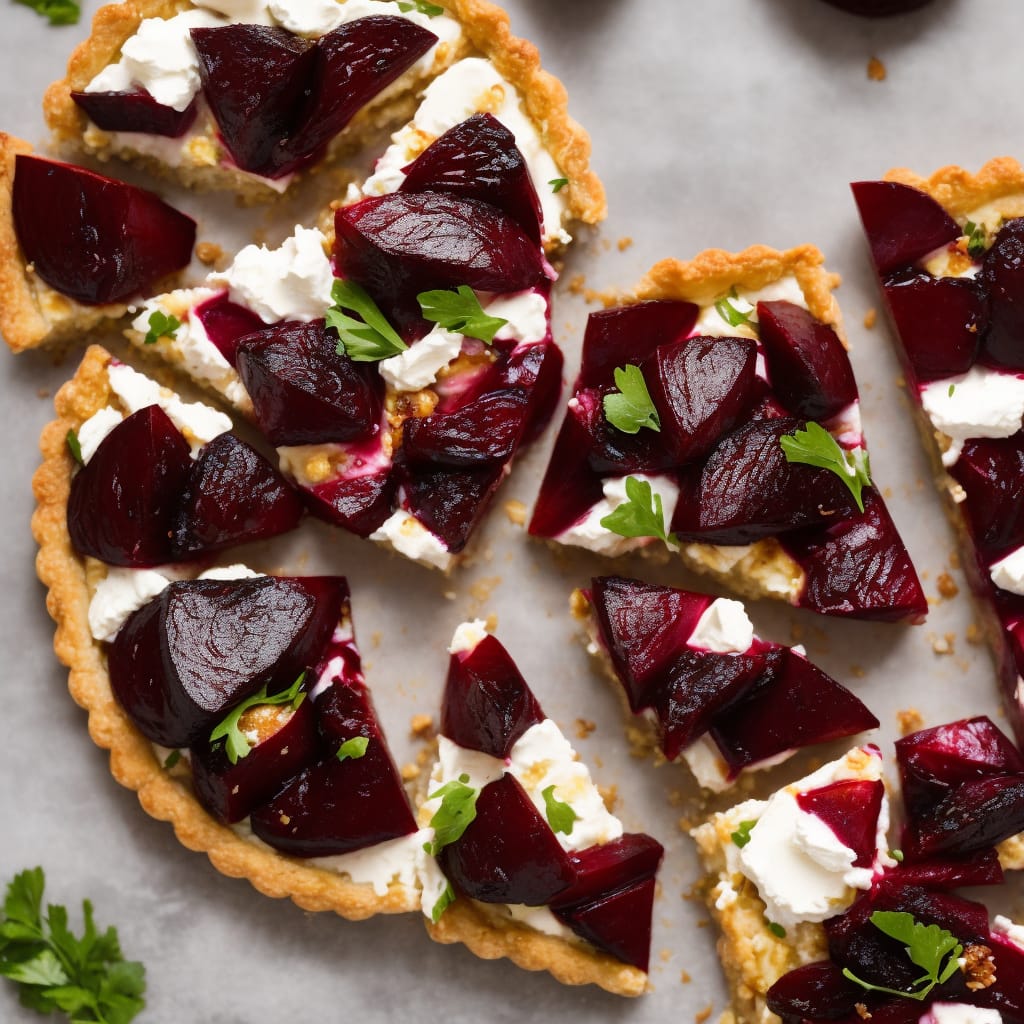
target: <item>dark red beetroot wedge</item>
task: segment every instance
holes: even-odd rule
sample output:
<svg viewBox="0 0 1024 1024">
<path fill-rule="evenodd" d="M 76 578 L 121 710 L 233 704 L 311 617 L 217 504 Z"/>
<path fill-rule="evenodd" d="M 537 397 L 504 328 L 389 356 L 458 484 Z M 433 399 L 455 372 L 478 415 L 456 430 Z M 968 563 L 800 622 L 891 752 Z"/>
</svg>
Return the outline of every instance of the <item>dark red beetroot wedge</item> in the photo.
<svg viewBox="0 0 1024 1024">
<path fill-rule="evenodd" d="M 159 103 L 147 92 L 138 90 L 125 92 L 72 92 L 71 97 L 75 104 L 81 108 L 92 122 L 101 130 L 113 132 L 139 132 L 173 138 L 181 137 L 194 123 L 197 113 L 197 104 L 194 99 L 182 112 Z"/>
<path fill-rule="evenodd" d="M 303 86 L 306 99 L 297 115 L 294 130 L 281 148 L 288 161 L 278 169 L 278 175 L 294 171 L 319 158 L 326 146 L 364 106 L 407 70 L 438 41 L 437 36 L 406 18 L 373 15 L 345 23 L 317 39 L 315 46 L 316 59 L 311 78 Z"/>
<path fill-rule="evenodd" d="M 605 395 L 600 389 L 583 389 L 576 393 L 569 405 L 567 417 L 575 420 L 587 437 L 587 460 L 591 469 L 598 474 L 651 473 L 674 466 L 677 458 L 666 448 L 667 435 L 643 429 L 632 435 L 619 430 L 610 424 L 605 415 L 603 403 Z"/>
<path fill-rule="evenodd" d="M 219 822 L 232 823 L 244 819 L 259 805 L 271 799 L 287 782 L 320 757 L 322 752 L 312 702 L 305 698 L 294 712 L 290 705 L 265 705 L 247 710 L 238 723 L 244 733 L 255 732 L 258 738 L 245 757 L 232 764 L 221 741 L 213 745 L 204 740 L 191 749 L 192 782 L 200 802 Z"/>
<path fill-rule="evenodd" d="M 547 823 L 514 777 L 508 774 L 485 786 L 476 800 L 476 816 L 458 841 L 443 848 L 438 859 L 443 871 L 459 893 L 486 903 L 524 904 L 531 906 L 546 905 L 573 884 L 576 874 L 572 864 Z"/>
<path fill-rule="evenodd" d="M 997 366 L 1024 371 L 1024 242 L 1021 229 L 1024 219 L 1010 220 L 1002 227 L 985 256 L 979 279 L 988 294 L 989 328 L 982 342 L 984 361 Z"/>
<path fill-rule="evenodd" d="M 1004 874 L 995 848 L 975 852 L 966 856 L 941 858 L 913 863 L 904 862 L 886 871 L 886 877 L 892 878 L 895 883 L 907 886 L 918 886 L 930 889 L 948 890 L 972 886 L 999 885 L 1004 881 Z"/>
<path fill-rule="evenodd" d="M 769 381 L 785 407 L 795 415 L 817 420 L 830 419 L 858 398 L 852 367 L 844 345 L 832 327 L 816 320 L 808 310 L 788 301 L 758 302 L 759 337 L 765 352 Z"/>
<path fill-rule="evenodd" d="M 301 672 L 317 660 L 336 626 L 349 590 L 342 577 L 277 578 L 262 577 L 232 581 L 200 580 L 174 582 L 157 597 L 130 617 L 107 651 L 112 689 L 132 721 L 148 739 L 169 747 L 188 746 L 204 738 L 234 705 L 266 686 L 273 693 L 290 686 Z"/>
<path fill-rule="evenodd" d="M 992 953 L 996 982 L 988 988 L 972 993 L 970 1001 L 976 1005 L 999 1010 L 1005 1024 L 1020 1024 L 1024 1019 L 1024 950 L 1006 937 L 993 934 L 986 943 Z"/>
<path fill-rule="evenodd" d="M 542 236 L 542 209 L 525 160 L 512 133 L 490 113 L 473 115 L 440 136 L 406 169 L 406 177 L 399 189 L 404 192 L 439 192 L 489 203 L 512 217 L 539 247 Z"/>
<path fill-rule="evenodd" d="M 882 276 L 893 270 L 904 268 L 941 246 L 954 241 L 962 235 L 962 229 L 935 200 L 920 190 L 897 182 L 865 181 L 851 185 L 877 270 Z"/>
<path fill-rule="evenodd" d="M 206 300 L 194 308 L 193 312 L 201 322 L 208 337 L 230 364 L 235 368 L 238 342 L 245 336 L 264 330 L 266 326 L 258 316 L 247 308 L 231 302 L 228 297 L 229 292 L 225 291 Z"/>
<path fill-rule="evenodd" d="M 626 833 L 616 840 L 570 853 L 570 860 L 576 872 L 576 881 L 552 902 L 552 910 L 593 902 L 610 893 L 630 887 L 655 876 L 664 854 L 663 846 L 650 835 Z"/>
<path fill-rule="evenodd" d="M 885 789 L 881 781 L 851 780 L 839 782 L 813 790 L 796 794 L 796 802 L 802 810 L 821 819 L 847 848 L 856 852 L 855 867 L 870 868 L 875 861 L 878 825 Z"/>
<path fill-rule="evenodd" d="M 363 286 L 402 329 L 415 331 L 422 322 L 416 296 L 426 290 L 466 285 L 478 291 L 505 293 L 526 290 L 545 280 L 544 255 L 514 220 L 496 208 L 472 199 L 460 199 L 440 193 L 393 193 L 340 208 L 335 215 L 336 244 L 335 253 L 338 274 Z"/>
<path fill-rule="evenodd" d="M 864 1003 L 866 996 L 864 989 L 845 978 L 841 967 L 829 960 L 812 963 L 799 967 L 782 976 L 769 990 L 766 997 L 766 1004 L 769 1010 L 786 1021 L 812 1021 L 837 1018 L 855 1012 L 856 1005 Z"/>
<path fill-rule="evenodd" d="M 408 419 L 403 426 L 401 448 L 405 459 L 414 462 L 469 468 L 505 462 L 514 454 L 524 431 L 529 410 L 526 392 L 520 387 L 487 393 L 450 413 L 434 413 L 425 417 Z"/>
<path fill-rule="evenodd" d="M 622 961 L 646 972 L 649 966 L 651 931 L 651 920 L 656 883 L 653 877 L 629 887 L 607 895 L 592 902 L 558 910 L 556 916 L 588 943 Z"/>
<path fill-rule="evenodd" d="M 826 614 L 881 621 L 922 621 L 927 613 L 928 605 L 912 562 L 883 501 L 872 487 L 863 491 L 865 511 L 835 524 L 786 536 L 782 541 L 786 551 L 801 565 L 807 576 L 804 592 L 798 605 Z"/>
<path fill-rule="evenodd" d="M 528 416 L 521 442 L 525 446 L 536 440 L 548 425 L 558 404 L 561 393 L 564 359 L 561 350 L 552 339 L 517 348 L 499 372 L 498 383 L 504 387 L 519 387 L 526 390 L 528 397 Z"/>
<path fill-rule="evenodd" d="M 878 727 L 879 721 L 855 695 L 811 663 L 786 647 L 767 653 L 767 670 L 758 685 L 748 696 L 716 718 L 711 733 L 734 777 L 744 768 L 791 750 L 852 735 Z"/>
<path fill-rule="evenodd" d="M 643 370 L 650 394 L 660 419 L 662 444 L 670 451 L 678 464 L 707 455 L 723 436 L 745 419 L 755 399 L 757 345 L 749 339 L 694 337 L 681 342 L 660 346 L 644 363 Z"/>
<path fill-rule="evenodd" d="M 884 289 L 907 360 L 918 382 L 922 383 L 964 373 L 974 364 L 988 321 L 984 295 L 976 280 L 935 277 L 922 273 L 896 275 L 886 280 Z"/>
<path fill-rule="evenodd" d="M 173 527 L 172 550 L 176 560 L 219 550 L 234 544 L 268 538 L 296 528 L 304 508 L 299 496 L 263 456 L 233 434 L 224 433 L 204 446 L 197 460 L 191 464 L 187 483 L 181 496 Z"/>
<path fill-rule="evenodd" d="M 451 656 L 442 707 L 440 732 L 462 748 L 481 751 L 499 759 L 507 758 L 517 740 L 532 726 L 544 720 L 544 713 L 507 651 L 495 637 L 487 636 L 473 650 L 459 652 Z"/>
<path fill-rule="evenodd" d="M 660 346 L 680 341 L 689 334 L 697 320 L 700 310 L 696 304 L 678 301 L 649 301 L 589 314 L 584 337 L 581 372 L 577 387 L 610 387 L 614 380 L 614 369 L 628 364 L 639 365 Z"/>
<path fill-rule="evenodd" d="M 851 493 L 834 472 L 788 461 L 779 439 L 807 426 L 803 420 L 788 418 L 753 422 L 724 437 L 702 468 L 681 491 L 671 529 L 683 539 L 735 546 L 808 526 L 849 518 L 857 512 Z"/>
<path fill-rule="evenodd" d="M 16 158 L 11 208 L 18 241 L 26 260 L 44 282 L 71 299 L 88 305 L 122 301 L 189 263 L 195 239 L 196 222 L 159 199 L 155 194 L 75 166 L 20 153 Z"/>
<path fill-rule="evenodd" d="M 653 683 L 666 672 L 673 658 L 683 651 L 701 616 L 713 600 L 710 596 L 646 583 L 638 580 L 611 576 L 593 578 L 591 598 L 601 637 L 627 695 L 631 710 L 637 712 L 650 704 L 648 693 Z"/>
<path fill-rule="evenodd" d="M 932 0 L 824 0 L 829 4 L 845 11 L 866 17 L 882 17 L 905 13 L 918 9 L 927 5 Z"/>
<path fill-rule="evenodd" d="M 948 471 L 966 491 L 967 498 L 962 507 L 969 523 L 973 539 L 983 552 L 988 553 L 1015 548 L 1024 542 L 1024 434 L 1018 433 L 1006 439 L 973 439 L 965 442 L 959 459 Z"/>
<path fill-rule="evenodd" d="M 391 513 L 396 486 L 395 476 L 389 468 L 377 472 L 329 481 L 304 491 L 306 502 L 312 514 L 319 518 L 342 527 L 361 537 L 367 537 L 382 525 Z"/>
<path fill-rule="evenodd" d="M 381 413 L 381 383 L 372 363 L 355 364 L 348 356 L 337 354 L 337 334 L 326 329 L 324 319 L 304 323 L 285 321 L 240 340 L 237 350 L 237 370 L 252 400 L 257 425 L 274 446 L 301 445 L 366 439 L 379 433 Z"/>
<path fill-rule="evenodd" d="M 223 26 L 191 29 L 192 40 L 199 58 L 199 70 L 205 96 L 227 149 L 240 169 L 269 178 L 278 177 L 288 160 L 283 144 L 294 129 L 298 110 L 308 90 L 316 58 L 315 44 L 281 28 L 252 24 L 230 24 Z"/>
<path fill-rule="evenodd" d="M 67 513 L 68 529 L 73 546 L 82 555 L 91 556 L 112 565 L 140 567 L 169 563 L 173 558 L 170 538 L 180 495 L 188 478 L 192 463 L 189 444 L 160 407 L 154 404 L 127 417 L 106 437 L 88 463 L 72 477 Z"/>
<path fill-rule="evenodd" d="M 675 760 L 685 748 L 710 728 L 714 719 L 750 691 L 765 670 L 766 662 L 764 657 L 727 654 L 696 650 L 680 652 L 674 656 L 664 675 L 647 693 L 647 698 L 652 704 L 659 719 L 662 749 L 667 759 Z"/>
</svg>

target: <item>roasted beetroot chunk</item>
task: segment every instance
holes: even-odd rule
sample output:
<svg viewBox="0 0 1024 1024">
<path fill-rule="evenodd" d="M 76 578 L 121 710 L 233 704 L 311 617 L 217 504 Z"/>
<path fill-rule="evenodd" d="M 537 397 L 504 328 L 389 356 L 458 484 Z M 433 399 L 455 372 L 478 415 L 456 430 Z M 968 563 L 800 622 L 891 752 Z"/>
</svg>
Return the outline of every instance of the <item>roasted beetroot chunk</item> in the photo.
<svg viewBox="0 0 1024 1024">
<path fill-rule="evenodd" d="M 391 513 L 397 483 L 393 471 L 386 469 L 380 471 L 347 478 L 340 478 L 305 490 L 304 496 L 311 513 L 319 518 L 337 525 L 361 537 L 367 537 L 382 525 Z"/>
<path fill-rule="evenodd" d="M 491 114 L 483 113 L 473 115 L 440 136 L 406 169 L 406 176 L 400 187 L 401 192 L 441 192 L 458 197 L 478 200 L 496 207 L 514 219 L 539 247 L 542 235 L 542 209 L 525 160 L 516 143 L 515 136 Z"/>
<path fill-rule="evenodd" d="M 806 792 L 798 793 L 796 797 L 797 804 L 804 812 L 815 815 L 826 824 L 845 846 L 855 852 L 854 867 L 872 868 L 876 853 L 878 823 L 885 793 L 885 786 L 881 781 L 849 780 L 835 783 Z"/>
<path fill-rule="evenodd" d="M 663 857 L 664 849 L 658 841 L 646 834 L 626 833 L 616 840 L 570 853 L 570 859 L 576 872 L 576 881 L 552 902 L 553 909 L 588 903 L 614 891 L 628 888 L 655 875 Z"/>
<path fill-rule="evenodd" d="M 173 582 L 160 595 L 131 616 L 108 649 L 110 681 L 115 695 L 137 728 L 151 741 L 170 747 L 188 746 L 202 739 L 233 706 L 267 686 L 270 694 L 288 688 L 303 670 L 317 661 L 338 621 L 348 585 L 339 577 L 280 578 L 261 577 L 241 580 L 198 580 Z"/>
<path fill-rule="evenodd" d="M 910 12 L 925 6 L 933 0 L 824 0 L 829 4 L 848 12 L 865 17 L 885 17 Z"/>
<path fill-rule="evenodd" d="M 1000 885 L 1004 882 L 1004 874 L 996 850 L 992 848 L 963 856 L 939 858 L 913 862 L 904 861 L 895 867 L 887 869 L 887 876 L 893 878 L 900 884 L 931 889 L 948 890 L 972 886 Z"/>
<path fill-rule="evenodd" d="M 82 556 L 90 556 L 112 565 L 138 567 L 158 565 L 172 561 L 172 537 L 178 501 L 192 468 L 189 445 L 161 407 L 153 404 L 127 417 L 104 439 L 89 462 L 72 479 L 66 515 L 72 545 Z"/>
<path fill-rule="evenodd" d="M 857 1003 L 864 1004 L 865 989 L 845 978 L 841 967 L 827 959 L 799 967 L 782 976 L 768 991 L 766 1001 L 767 1008 L 785 1021 L 812 1021 L 824 1019 L 830 1020 L 854 1013 Z"/>
<path fill-rule="evenodd" d="M 188 480 L 180 497 L 171 543 L 175 560 L 219 550 L 239 543 L 269 538 L 296 528 L 303 511 L 303 505 L 298 495 L 270 463 L 250 446 L 227 432 L 205 445 L 189 469 Z"/>
<path fill-rule="evenodd" d="M 160 104 L 147 92 L 139 90 L 126 92 L 71 92 L 71 98 L 97 127 L 104 131 L 117 132 L 140 132 L 172 138 L 181 137 L 194 123 L 197 113 L 196 100 L 182 111 Z"/>
<path fill-rule="evenodd" d="M 988 301 L 989 326 L 983 340 L 983 353 L 984 361 L 999 367 L 1017 371 L 1024 370 L 1024 343 L 1021 336 L 1024 331 L 1024 238 L 1022 234 L 1024 219 L 1010 220 L 1001 228 L 994 242 L 985 255 L 982 270 L 979 278 L 986 292 Z"/>
<path fill-rule="evenodd" d="M 238 343 L 243 337 L 263 330 L 265 326 L 260 318 L 249 309 L 232 302 L 228 298 L 229 293 L 225 291 L 206 300 L 194 308 L 193 313 L 200 321 L 210 340 L 232 366 L 236 368 L 236 358 Z"/>
<path fill-rule="evenodd" d="M 970 440 L 964 443 L 960 457 L 949 472 L 965 490 L 967 498 L 963 505 L 974 542 L 986 554 L 1012 550 L 1024 543 L 1024 433 L 1019 432 L 1008 438 L 991 439 L 985 438 Z"/>
<path fill-rule="evenodd" d="M 33 265 L 34 273 L 59 293 L 84 304 L 114 303 L 124 300 L 189 264 L 195 239 L 196 223 L 158 198 L 155 194 L 79 167 L 21 153 L 16 158 L 12 198 L 12 211 L 16 235 L 26 262 Z"/>
<path fill-rule="evenodd" d="M 1004 840 L 1024 831 L 1024 775 L 998 775 L 966 782 L 959 786 L 925 817 L 914 823 L 912 843 L 905 843 L 914 856 L 928 857 L 945 854 L 966 854 L 991 848 Z"/>
</svg>

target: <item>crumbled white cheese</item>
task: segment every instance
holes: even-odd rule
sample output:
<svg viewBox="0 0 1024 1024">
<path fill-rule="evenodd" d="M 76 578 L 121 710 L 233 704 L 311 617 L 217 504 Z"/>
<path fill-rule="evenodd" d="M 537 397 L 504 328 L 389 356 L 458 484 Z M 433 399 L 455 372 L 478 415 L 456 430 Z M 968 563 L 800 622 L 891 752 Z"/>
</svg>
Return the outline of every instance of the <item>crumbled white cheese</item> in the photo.
<svg viewBox="0 0 1024 1024">
<path fill-rule="evenodd" d="M 1016 923 L 1008 917 L 1002 915 L 998 915 L 994 918 L 993 927 L 993 933 L 1004 937 L 1024 951 L 1024 926 Z"/>
<path fill-rule="evenodd" d="M 433 836 L 429 830 L 420 830 L 411 834 L 383 842 L 344 854 L 315 858 L 306 861 L 309 865 L 348 875 L 356 884 L 371 884 L 377 896 L 385 896 L 392 885 L 397 884 L 413 892 L 417 887 L 417 863 L 422 851 L 422 846 Z"/>
<path fill-rule="evenodd" d="M 460 624 L 457 628 L 447 652 L 452 655 L 471 652 L 487 637 L 488 633 L 486 623 L 482 620 L 477 619 Z"/>
<path fill-rule="evenodd" d="M 1017 594 L 1024 595 L 1024 546 L 1017 549 L 1010 554 L 991 565 L 989 573 L 994 584 L 1004 590 Z"/>
<path fill-rule="evenodd" d="M 1001 1024 L 1002 1017 L 999 1011 L 995 1009 L 977 1007 L 967 1004 L 943 1002 L 935 1002 L 929 1008 L 919 1019 L 919 1024 Z"/>
<path fill-rule="evenodd" d="M 716 793 L 726 792 L 736 784 L 736 778 L 730 778 L 730 770 L 719 749 L 710 735 L 704 734 L 681 752 L 680 759 L 685 761 L 700 786 Z M 796 753 L 796 748 L 785 751 L 759 762 L 747 766 L 743 769 L 744 773 L 767 770 L 785 762 Z"/>
<path fill-rule="evenodd" d="M 193 0 L 194 5 L 210 10 L 222 15 L 234 23 L 272 25 L 274 20 L 268 11 L 265 0 Z"/>
<path fill-rule="evenodd" d="M 332 303 L 331 292 L 334 279 L 331 265 L 324 248 L 326 239 L 318 229 L 307 229 L 297 225 L 294 233 L 276 249 L 251 244 L 242 249 L 227 270 L 209 275 L 208 283 L 227 286 L 231 300 L 251 310 L 268 324 L 283 320 L 297 320 L 306 322 L 322 317 Z"/>
<path fill-rule="evenodd" d="M 466 777 L 466 785 L 479 790 L 491 782 L 496 781 L 505 774 L 506 762 L 482 752 L 462 747 L 441 734 L 438 738 L 438 759 L 431 776 L 429 792 L 433 793 L 449 782 Z M 428 822 L 441 805 L 441 798 L 427 800 L 422 809 Z"/>
<path fill-rule="evenodd" d="M 758 290 L 737 289 L 735 296 L 727 295 L 716 297 L 716 302 L 720 299 L 726 299 L 731 307 L 741 313 L 750 314 L 754 312 L 759 301 L 788 301 L 807 309 L 807 303 L 799 283 L 794 276 L 788 275 Z M 724 337 L 744 337 L 757 340 L 756 317 L 753 322 L 731 326 L 718 311 L 714 302 L 701 306 L 697 320 L 689 336 Z M 764 377 L 763 360 L 759 360 L 760 376 Z"/>
<path fill-rule="evenodd" d="M 532 907 L 524 905 L 505 905 L 511 919 L 536 931 L 570 941 L 576 938 L 575 933 L 558 919 L 548 907 Z"/>
<path fill-rule="evenodd" d="M 749 649 L 754 640 L 754 628 L 741 601 L 725 598 L 718 598 L 711 603 L 702 615 L 687 642 L 687 646 L 700 648 L 719 653 L 742 653 Z"/>
<path fill-rule="evenodd" d="M 161 572 L 147 569 L 137 569 L 121 567 L 110 567 L 107 574 L 98 584 L 89 605 L 88 618 L 91 633 L 94 638 L 101 641 L 112 641 L 130 615 L 148 603 L 162 592 L 171 582 L 171 578 Z"/>
<path fill-rule="evenodd" d="M 368 538 L 391 547 L 397 552 L 417 562 L 446 571 L 451 567 L 454 557 L 443 544 L 442 540 L 428 530 L 412 515 L 400 509 L 394 513 Z"/>
<path fill-rule="evenodd" d="M 237 563 L 227 566 L 210 568 L 201 573 L 197 578 L 201 580 L 216 580 L 227 581 L 262 577 L 264 574 L 253 571 L 243 564 Z"/>
<path fill-rule="evenodd" d="M 460 355 L 463 339 L 463 335 L 450 332 L 436 325 L 427 335 L 396 355 L 379 362 L 378 367 L 381 375 L 390 387 L 397 391 L 417 391 L 434 383 L 440 370 Z"/>
<path fill-rule="evenodd" d="M 98 411 L 81 425 L 77 433 L 83 464 L 88 464 L 103 441 L 123 419 L 122 414 L 111 406 L 106 406 Z"/>
<path fill-rule="evenodd" d="M 512 339 L 524 344 L 532 344 L 544 340 L 548 331 L 548 300 L 543 294 L 535 290 L 528 290 L 520 292 L 497 296 L 485 304 L 484 309 L 489 316 L 505 319 L 507 323 L 499 329 L 495 336 L 499 339 Z"/>
<path fill-rule="evenodd" d="M 935 429 L 956 441 L 963 441 L 970 438 L 997 438 L 1008 437 L 1020 430 L 1024 419 L 1024 378 L 977 365 L 964 374 L 929 383 L 920 388 L 921 403 Z"/>
</svg>

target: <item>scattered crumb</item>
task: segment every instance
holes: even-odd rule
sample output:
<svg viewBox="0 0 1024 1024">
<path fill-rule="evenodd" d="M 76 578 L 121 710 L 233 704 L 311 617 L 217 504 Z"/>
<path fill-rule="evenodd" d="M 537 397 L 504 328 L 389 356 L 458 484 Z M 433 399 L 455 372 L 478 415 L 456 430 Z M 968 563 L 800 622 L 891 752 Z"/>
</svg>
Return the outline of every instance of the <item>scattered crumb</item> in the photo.
<svg viewBox="0 0 1024 1024">
<path fill-rule="evenodd" d="M 379 648 L 382 638 L 382 634 L 380 631 L 376 631 L 371 634 L 371 646 L 374 648 Z"/>
<path fill-rule="evenodd" d="M 896 712 L 896 718 L 901 736 L 905 736 L 918 731 L 924 727 L 924 718 L 918 709 L 914 708 L 908 708 Z"/>
<path fill-rule="evenodd" d="M 887 76 L 886 68 L 883 62 L 878 58 L 873 56 L 869 60 L 867 66 L 867 76 L 870 80 L 880 82 L 885 80 Z"/>
<path fill-rule="evenodd" d="M 932 633 L 929 638 L 934 653 L 942 656 L 955 654 L 955 633 L 945 633 L 941 638 Z"/>
<path fill-rule="evenodd" d="M 852 664 L 850 667 L 850 674 L 855 678 L 863 678 L 866 676 L 866 672 L 864 668 L 858 664 Z"/>
<path fill-rule="evenodd" d="M 414 780 L 419 776 L 421 771 L 420 767 L 412 763 L 405 763 L 400 770 L 401 777 L 406 783 Z"/>
<path fill-rule="evenodd" d="M 412 736 L 419 738 L 424 738 L 428 736 L 433 728 L 433 720 L 431 715 L 420 713 L 413 716 L 410 723 L 410 731 Z"/>
<path fill-rule="evenodd" d="M 672 956 L 672 950 L 665 948 L 660 951 L 659 955 L 661 960 L 666 963 L 670 960 Z"/>
<path fill-rule="evenodd" d="M 863 320 L 863 324 L 866 329 L 870 330 L 875 327 L 877 320 L 877 311 L 873 306 L 866 311 Z"/>
<path fill-rule="evenodd" d="M 872 1015 L 868 1010 L 866 1005 L 863 1003 L 855 1003 L 855 1009 L 859 1017 L 864 1020 L 871 1020 Z"/>
<path fill-rule="evenodd" d="M 945 572 L 941 572 L 936 581 L 940 595 L 944 598 L 954 598 L 959 592 L 959 588 L 951 576 Z"/>
<path fill-rule="evenodd" d="M 626 728 L 626 735 L 630 748 L 630 756 L 637 759 L 643 759 L 652 753 L 656 745 L 655 739 L 651 729 L 629 724 Z"/>
<path fill-rule="evenodd" d="M 40 387 L 36 393 L 38 398 L 42 399 L 46 399 L 50 397 L 51 393 L 49 389 Z"/>
<path fill-rule="evenodd" d="M 802 641 L 804 637 L 804 627 L 798 623 L 792 623 L 790 630 L 790 637 L 794 644 Z"/>
<path fill-rule="evenodd" d="M 610 250 L 611 246 L 610 240 L 606 238 L 601 238 L 601 245 L 602 251 L 606 252 Z"/>
<path fill-rule="evenodd" d="M 578 739 L 586 739 L 596 730 L 596 723 L 590 720 L 580 718 L 575 719 L 576 733 Z"/>
<path fill-rule="evenodd" d="M 696 927 L 702 929 L 709 927 L 711 923 L 709 919 L 705 918 L 699 919 L 696 923 Z"/>
<path fill-rule="evenodd" d="M 497 631 L 498 621 L 498 616 L 494 613 L 490 613 L 484 621 L 487 632 L 493 634 Z"/>
<path fill-rule="evenodd" d="M 966 629 L 966 639 L 968 643 L 975 646 L 984 644 L 984 636 L 982 630 L 974 623 L 970 623 Z"/>
<path fill-rule="evenodd" d="M 618 791 L 616 785 L 608 785 L 604 786 L 600 785 L 597 788 L 609 813 L 614 813 L 618 798 Z"/>
<path fill-rule="evenodd" d="M 708 1004 L 705 1008 L 697 1012 L 694 1016 L 695 1024 L 703 1024 L 709 1019 L 713 1012 L 713 1004 Z"/>
<path fill-rule="evenodd" d="M 513 525 L 524 526 L 526 521 L 527 506 L 523 502 L 513 499 L 505 502 L 505 515 Z"/>
<path fill-rule="evenodd" d="M 470 593 L 474 600 L 481 604 L 487 603 L 490 599 L 494 590 L 503 581 L 501 576 L 483 577 L 475 582 L 469 587 Z"/>
<path fill-rule="evenodd" d="M 883 489 L 883 496 L 887 501 L 892 499 L 893 495 L 892 487 L 888 486 Z"/>
<path fill-rule="evenodd" d="M 906 379 L 901 375 L 895 378 L 895 383 L 898 388 L 905 389 L 906 387 Z"/>
<path fill-rule="evenodd" d="M 687 971 L 683 970 L 680 975 L 680 980 L 682 984 L 689 984 L 692 980 L 691 975 Z"/>
<path fill-rule="evenodd" d="M 570 293 L 576 295 L 582 294 L 585 288 L 586 278 L 584 274 L 578 274 L 569 279 L 567 286 Z"/>
<path fill-rule="evenodd" d="M 633 244 L 633 238 L 629 236 L 624 236 L 619 239 L 617 243 L 618 250 L 621 252 L 627 251 Z"/>
<path fill-rule="evenodd" d="M 200 242 L 196 247 L 196 256 L 199 261 L 207 266 L 214 266 L 224 258 L 224 252 L 219 244 L 208 242 Z"/>
<path fill-rule="evenodd" d="M 948 560 L 950 568 L 958 571 L 961 567 L 961 559 L 958 551 L 954 550 L 951 552 Z"/>
</svg>

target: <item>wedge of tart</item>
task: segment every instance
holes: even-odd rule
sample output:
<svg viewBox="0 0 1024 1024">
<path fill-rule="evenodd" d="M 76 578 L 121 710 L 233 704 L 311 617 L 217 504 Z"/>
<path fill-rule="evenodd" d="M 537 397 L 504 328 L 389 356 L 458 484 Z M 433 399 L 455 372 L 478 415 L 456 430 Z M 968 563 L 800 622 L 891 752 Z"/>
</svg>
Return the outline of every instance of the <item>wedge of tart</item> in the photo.
<svg viewBox="0 0 1024 1024">
<path fill-rule="evenodd" d="M 442 943 L 461 943 L 487 960 L 505 956 L 528 970 L 546 970 L 564 984 L 595 984 L 620 995 L 638 996 L 646 989 L 656 873 L 664 850 L 650 835 L 624 834 L 623 826 L 607 809 L 589 773 L 555 723 L 547 718 L 505 648 L 477 621 L 462 624 L 455 632 L 441 716 L 438 757 L 417 817 L 430 836 L 422 863 L 423 909 L 431 936 Z"/>
<path fill-rule="evenodd" d="M 621 577 L 594 577 L 589 588 L 573 592 L 570 609 L 585 628 L 589 649 L 615 684 L 631 716 L 643 728 L 644 742 L 670 762 L 685 762 L 703 788 L 720 793 L 732 787 L 743 773 L 776 766 L 803 748 L 877 728 L 878 720 L 856 696 L 806 659 L 803 651 L 759 639 L 741 602 Z"/>
<path fill-rule="evenodd" d="M 736 255 L 712 249 L 689 263 L 668 260 L 655 266 L 626 305 L 592 314 L 585 333 L 581 371 L 529 525 L 532 535 L 614 557 L 636 549 L 675 551 L 689 568 L 710 575 L 745 596 L 776 598 L 823 614 L 893 621 L 920 621 L 927 608 L 913 565 L 871 477 L 860 421 L 857 389 L 842 336 L 839 311 L 831 291 L 837 280 L 823 269 L 821 253 L 809 245 L 783 253 L 758 246 Z"/>
<path fill-rule="evenodd" d="M 213 553 L 236 540 L 269 536 L 294 526 L 303 508 L 292 491 L 266 460 L 232 442 L 228 417 L 198 403 L 189 404 L 94 346 L 56 398 L 57 418 L 42 434 L 43 463 L 33 482 L 38 504 L 32 526 L 39 545 L 38 573 L 49 590 L 47 606 L 57 623 L 55 651 L 70 670 L 69 689 L 87 711 L 92 738 L 111 752 L 111 770 L 153 816 L 171 822 L 184 845 L 205 852 L 223 874 L 245 878 L 267 895 L 290 898 L 308 910 L 331 910 L 352 919 L 413 909 L 419 902 L 414 866 L 422 839 L 376 718 L 353 638 L 348 588 L 343 577 L 264 577 L 242 566 L 210 567 Z"/>
<path fill-rule="evenodd" d="M 899 351 L 918 422 L 961 543 L 964 563 L 997 663 L 1003 698 L 1019 741 L 1024 737 L 1024 519 L 1020 497 L 1024 486 L 1024 324 L 1019 311 L 1024 300 L 1021 252 L 1024 208 L 1024 171 L 1016 161 L 1004 158 L 987 163 L 976 176 L 956 167 L 944 168 L 926 180 L 906 170 L 891 171 L 884 181 L 856 183 L 853 188 L 876 268 L 899 339 Z"/>
</svg>

